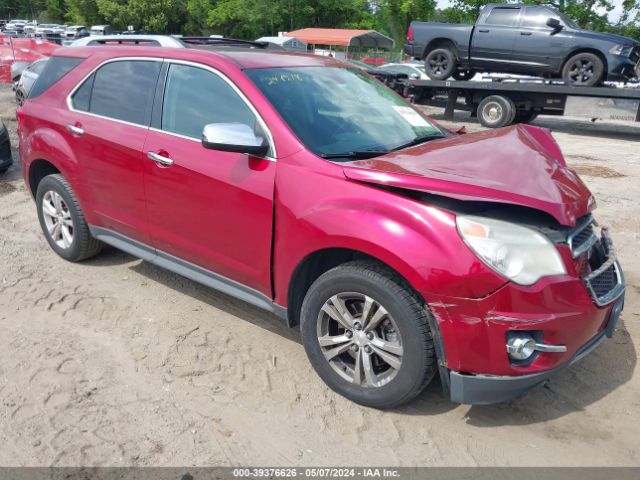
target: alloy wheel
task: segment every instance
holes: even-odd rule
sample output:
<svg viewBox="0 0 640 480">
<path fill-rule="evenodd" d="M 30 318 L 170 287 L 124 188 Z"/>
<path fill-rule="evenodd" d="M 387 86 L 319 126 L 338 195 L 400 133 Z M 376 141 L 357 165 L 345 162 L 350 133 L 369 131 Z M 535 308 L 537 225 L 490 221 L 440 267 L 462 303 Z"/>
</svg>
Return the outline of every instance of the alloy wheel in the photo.
<svg viewBox="0 0 640 480">
<path fill-rule="evenodd" d="M 398 327 L 390 314 L 380 303 L 366 295 L 353 292 L 345 292 L 333 296 L 324 303 L 317 317 L 317 333 L 318 341 L 325 358 L 335 372 L 347 381 L 364 388 L 375 388 L 384 386 L 394 379 L 402 365 L 403 357 L 402 341 Z"/>
<path fill-rule="evenodd" d="M 497 102 L 488 102 L 483 108 L 482 113 L 483 117 L 491 123 L 497 122 L 501 118 L 503 114 L 502 106 Z"/>
<path fill-rule="evenodd" d="M 74 226 L 72 217 L 69 209 L 62 196 L 57 192 L 50 190 L 45 193 L 42 200 L 42 210 L 44 220 L 48 233 L 57 246 L 63 249 L 67 249 L 72 245 L 74 238 Z"/>
<path fill-rule="evenodd" d="M 439 75 L 448 70 L 449 64 L 448 60 L 446 56 L 442 54 L 437 54 L 429 59 L 429 65 L 432 72 Z"/>
<path fill-rule="evenodd" d="M 593 77 L 594 73 L 594 65 L 591 61 L 584 59 L 578 59 L 572 63 L 570 68 L 569 75 L 570 79 L 575 83 L 586 83 Z"/>
</svg>

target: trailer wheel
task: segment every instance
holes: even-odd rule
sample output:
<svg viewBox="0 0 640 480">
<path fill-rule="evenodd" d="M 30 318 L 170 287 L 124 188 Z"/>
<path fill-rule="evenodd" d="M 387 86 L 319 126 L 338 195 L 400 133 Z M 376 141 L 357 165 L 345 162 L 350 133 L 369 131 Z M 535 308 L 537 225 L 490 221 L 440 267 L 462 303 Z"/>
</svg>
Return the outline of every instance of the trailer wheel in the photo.
<svg viewBox="0 0 640 480">
<path fill-rule="evenodd" d="M 538 115 L 538 113 L 537 112 L 527 111 L 518 111 L 515 116 L 513 123 L 529 123 L 536 119 Z"/>
<path fill-rule="evenodd" d="M 425 73 L 433 80 L 444 80 L 450 77 L 457 67 L 457 62 L 454 54 L 448 47 L 443 47 L 432 50 L 425 56 Z"/>
<path fill-rule="evenodd" d="M 492 95 L 483 99 L 480 103 L 478 107 L 477 115 L 482 125 L 489 128 L 498 128 L 503 127 L 512 123 L 516 114 L 516 108 L 514 103 L 510 98 L 497 95 Z"/>
<path fill-rule="evenodd" d="M 473 70 L 457 70 L 452 73 L 452 77 L 456 80 L 460 81 L 464 81 L 469 80 L 475 76 L 477 72 Z"/>
<path fill-rule="evenodd" d="M 579 53 L 568 59 L 563 68 L 562 73 L 563 80 L 572 85 L 587 86 L 595 86 L 601 83 L 604 77 L 604 65 L 600 57 L 592 53 L 587 52 Z"/>
</svg>

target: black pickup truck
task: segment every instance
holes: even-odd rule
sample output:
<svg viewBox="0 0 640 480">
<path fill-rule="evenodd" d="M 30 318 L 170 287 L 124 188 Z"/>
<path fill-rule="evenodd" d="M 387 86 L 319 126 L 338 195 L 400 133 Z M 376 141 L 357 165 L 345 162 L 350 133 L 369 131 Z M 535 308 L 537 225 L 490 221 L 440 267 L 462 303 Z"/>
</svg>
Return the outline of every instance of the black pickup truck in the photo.
<svg viewBox="0 0 640 480">
<path fill-rule="evenodd" d="M 632 81 L 640 78 L 640 43 L 631 39 L 613 34 L 593 32 L 578 28 L 570 19 L 549 7 L 523 4 L 490 4 L 482 8 L 475 25 L 414 22 L 409 27 L 405 52 L 412 57 L 425 60 L 426 75 L 435 80 L 444 80 L 451 76 L 459 80 L 468 79 L 478 71 L 523 74 L 550 77 L 562 77 L 566 82 L 576 85 L 593 86 L 605 81 Z"/>
</svg>

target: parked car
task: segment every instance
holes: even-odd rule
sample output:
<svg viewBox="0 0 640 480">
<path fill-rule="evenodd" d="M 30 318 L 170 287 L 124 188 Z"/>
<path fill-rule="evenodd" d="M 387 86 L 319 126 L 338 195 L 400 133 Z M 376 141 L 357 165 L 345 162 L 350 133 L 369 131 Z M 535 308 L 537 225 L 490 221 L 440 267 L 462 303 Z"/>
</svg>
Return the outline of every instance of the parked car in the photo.
<svg viewBox="0 0 640 480">
<path fill-rule="evenodd" d="M 2 121 L 0 121 L 0 174 L 5 173 L 13 163 L 12 158 L 11 148 L 9 135 L 6 127 Z"/>
<path fill-rule="evenodd" d="M 26 68 L 22 72 L 21 76 L 14 84 L 15 97 L 17 105 L 22 105 L 28 96 L 29 92 L 46 64 L 49 58 L 42 58 L 32 63 Z"/>
<path fill-rule="evenodd" d="M 54 53 L 17 115 L 24 179 L 35 200 L 40 224 L 50 247 L 65 260 L 80 261 L 98 254 L 103 242 L 274 313 L 300 329 L 305 350 L 316 372 L 333 390 L 361 404 L 382 408 L 403 404 L 418 395 L 438 372 L 451 400 L 464 403 L 489 403 L 513 399 L 586 355 L 614 329 L 623 306 L 624 280 L 608 230 L 593 223 L 594 198 L 575 172 L 569 169 L 549 130 L 526 125 L 460 135 L 444 129 L 366 73 L 331 58 L 265 50 L 255 47 L 211 50 L 126 46 L 59 49 Z"/>
<path fill-rule="evenodd" d="M 73 26 L 68 26 L 65 30 L 64 37 L 68 39 L 73 39 L 85 37 L 90 35 L 89 30 L 84 26 L 78 25 Z"/>
<path fill-rule="evenodd" d="M 34 32 L 33 32 L 36 37 L 43 37 L 47 35 L 50 35 L 54 33 L 54 29 L 58 26 L 54 24 L 40 24 L 36 26 L 35 27 Z"/>
<path fill-rule="evenodd" d="M 122 45 L 139 45 L 158 46 L 178 48 L 184 48 L 185 44 L 178 38 L 167 35 L 144 35 L 140 34 L 136 35 L 132 34 L 130 35 L 115 35 L 93 36 L 88 36 L 74 41 L 67 46 L 75 47 L 86 46 L 100 46 L 121 44 Z"/>
<path fill-rule="evenodd" d="M 419 65 L 411 63 L 387 63 L 387 64 L 379 66 L 378 69 L 387 72 L 406 75 L 409 79 L 428 80 L 429 78 L 426 74 L 425 70 L 424 65 Z"/>
<path fill-rule="evenodd" d="M 109 25 L 96 25 L 91 27 L 90 32 L 91 35 L 110 35 L 114 32 L 113 31 L 112 27 Z"/>
<path fill-rule="evenodd" d="M 30 24 L 30 22 L 26 20 L 19 20 L 15 19 L 8 22 L 5 27 L 5 31 L 10 34 L 12 31 L 16 34 L 22 34 L 24 31 L 25 25 Z"/>
<path fill-rule="evenodd" d="M 474 71 L 509 73 L 544 76 L 561 77 L 572 85 L 595 86 L 604 81 L 621 81 L 636 80 L 640 75 L 640 43 L 628 38 L 607 33 L 593 32 L 578 28 L 569 18 L 546 6 L 515 4 L 489 4 L 481 10 L 475 25 L 463 25 L 417 22 L 411 22 L 404 51 L 413 57 L 424 59 L 426 72 L 433 80 L 443 80 L 452 76 L 460 81 L 469 78 Z"/>
</svg>

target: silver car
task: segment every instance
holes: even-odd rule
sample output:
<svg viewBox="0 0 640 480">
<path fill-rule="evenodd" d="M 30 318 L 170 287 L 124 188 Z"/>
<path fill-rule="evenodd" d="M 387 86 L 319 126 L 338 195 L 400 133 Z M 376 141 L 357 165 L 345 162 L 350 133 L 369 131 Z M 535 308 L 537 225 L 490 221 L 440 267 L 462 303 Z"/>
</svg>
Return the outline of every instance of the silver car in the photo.
<svg viewBox="0 0 640 480">
<path fill-rule="evenodd" d="M 44 58 L 35 61 L 22 71 L 20 78 L 14 83 L 15 97 L 17 105 L 22 105 L 27 97 L 29 92 L 46 64 L 48 58 Z"/>
</svg>

